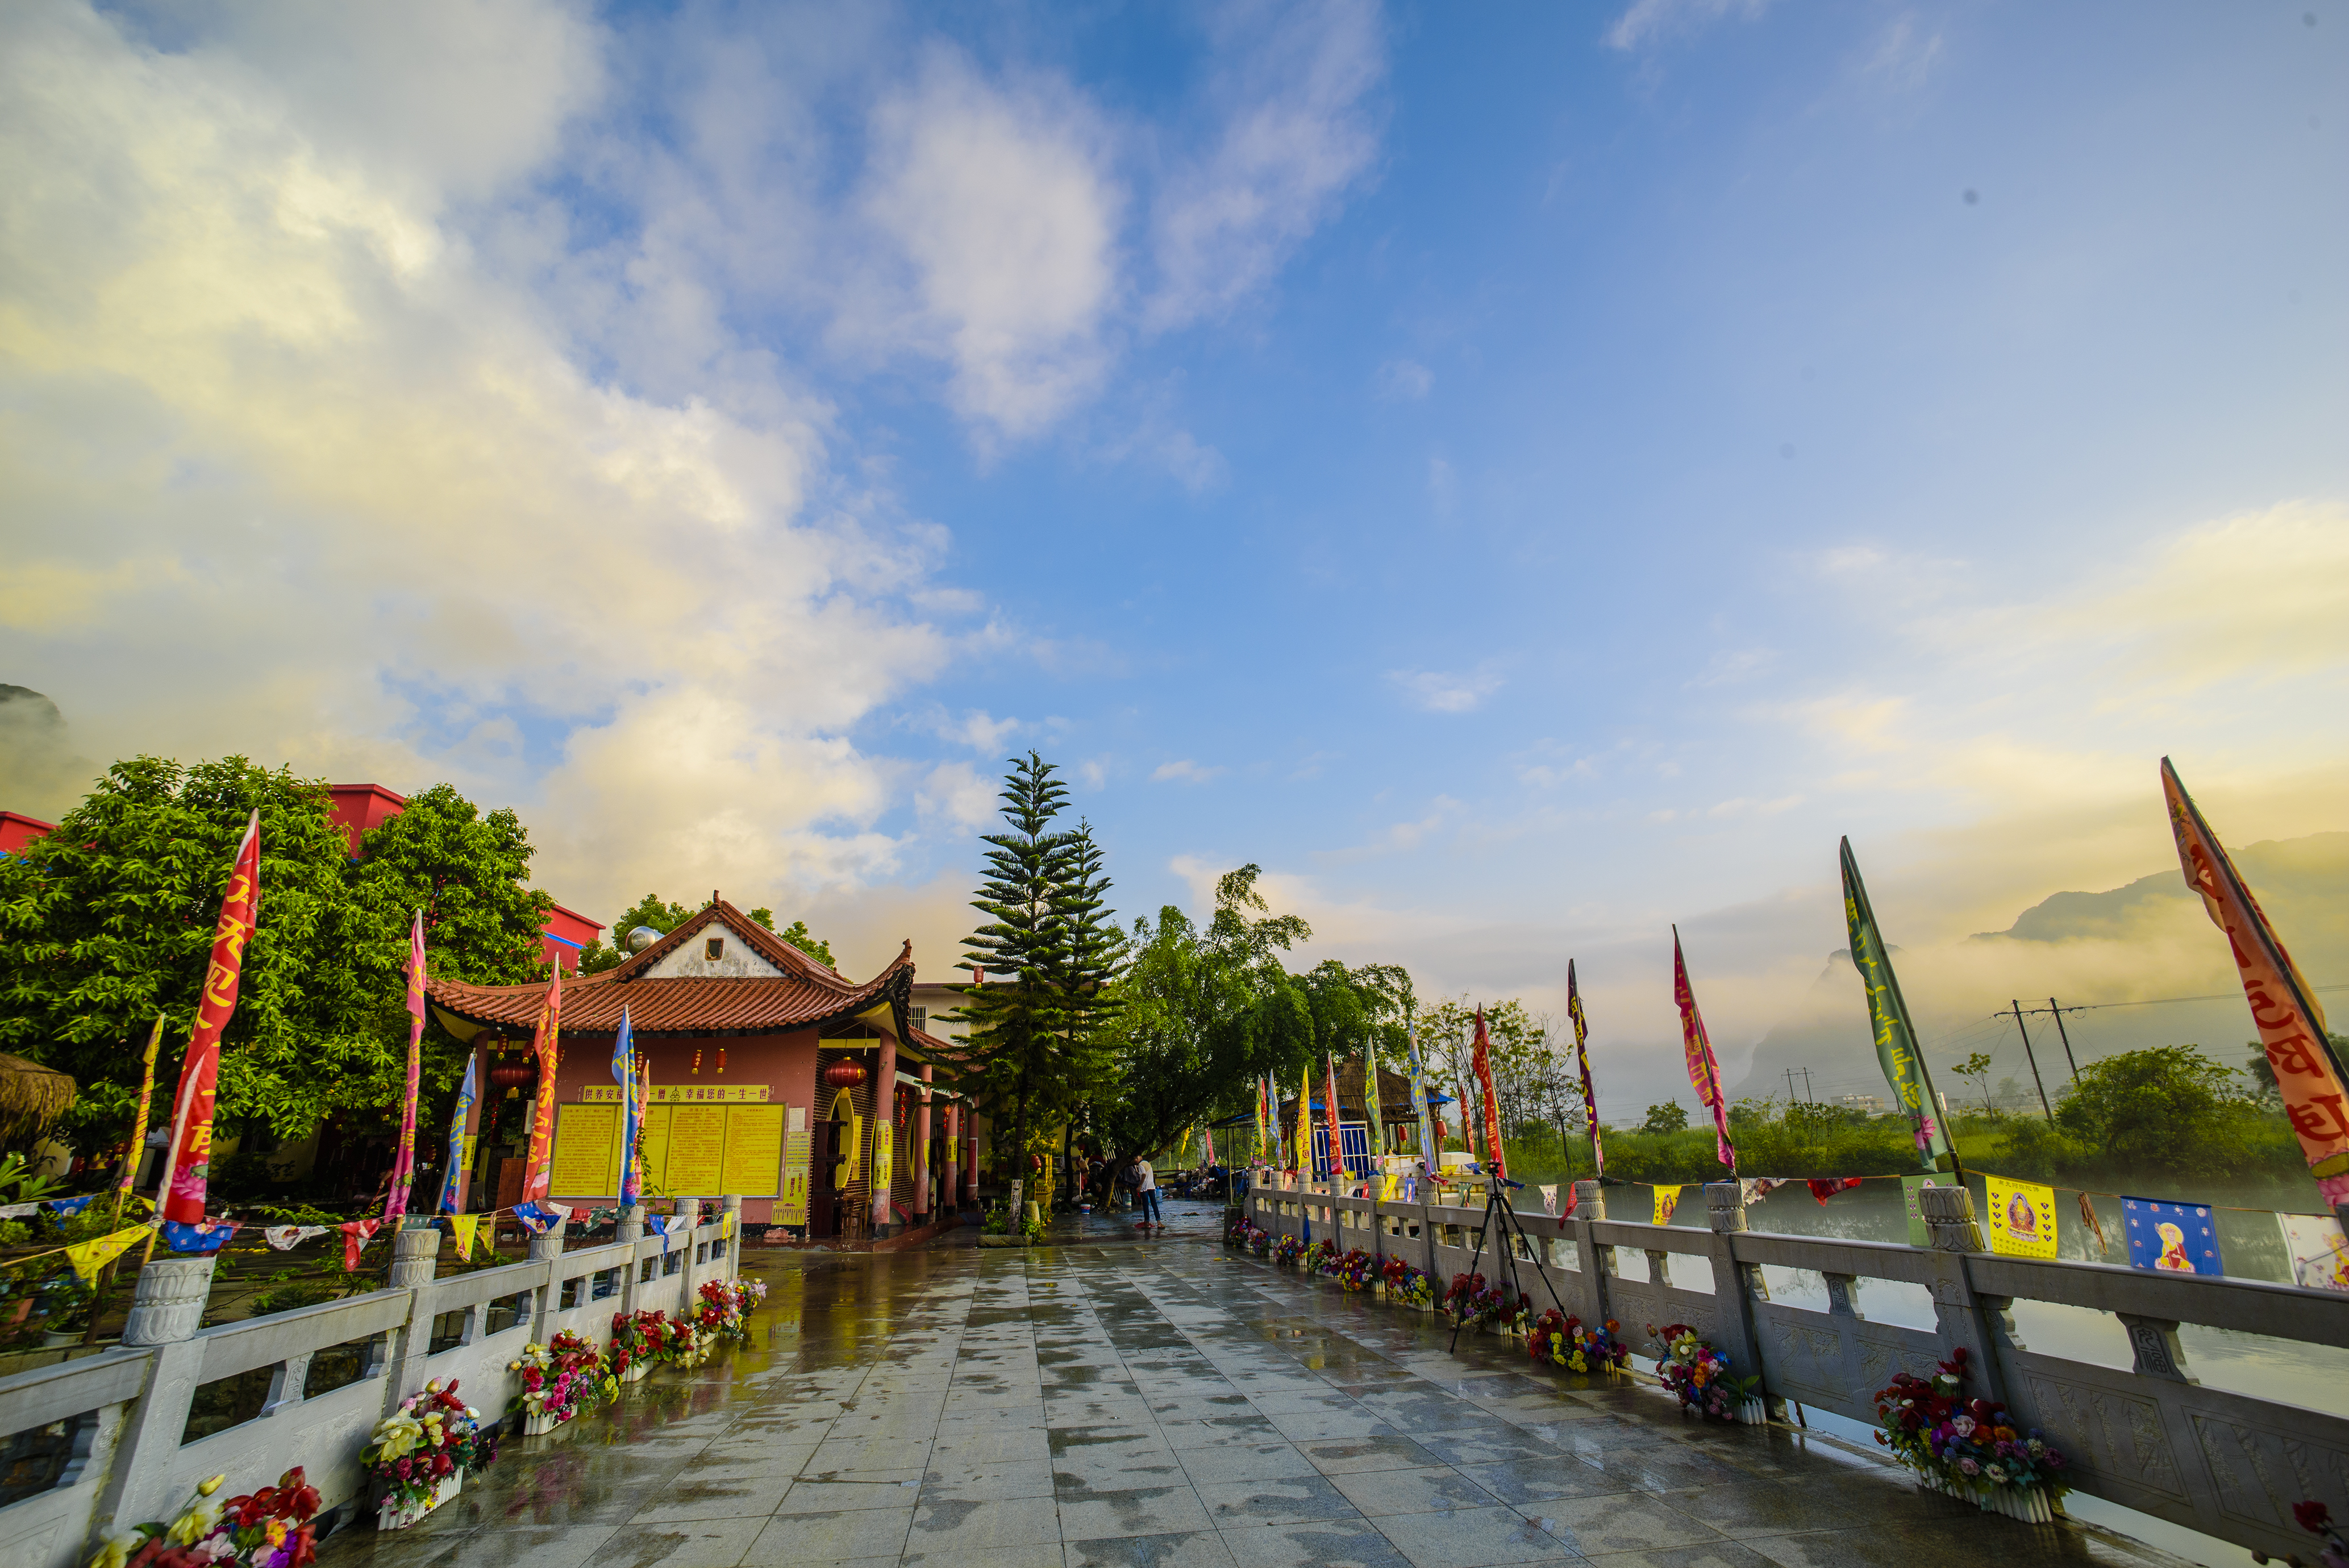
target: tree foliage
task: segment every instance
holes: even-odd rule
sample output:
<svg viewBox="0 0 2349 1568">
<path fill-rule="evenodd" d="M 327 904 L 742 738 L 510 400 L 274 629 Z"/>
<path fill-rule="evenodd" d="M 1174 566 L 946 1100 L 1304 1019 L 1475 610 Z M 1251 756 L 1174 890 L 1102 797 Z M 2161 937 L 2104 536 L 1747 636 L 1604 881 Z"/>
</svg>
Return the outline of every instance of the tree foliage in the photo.
<svg viewBox="0 0 2349 1568">
<path fill-rule="evenodd" d="M 627 944 L 630 934 L 638 927 L 647 927 L 666 935 L 699 912 L 647 892 L 608 926 L 609 941 L 598 940 L 582 949 L 578 968 L 582 974 L 596 974 L 614 968 L 633 955 Z M 771 909 L 755 907 L 748 912 L 750 920 L 830 967 L 836 964 L 828 942 L 813 936 L 803 920 L 794 922 L 790 927 L 776 931 Z M 707 900 L 699 908 L 709 907 Z"/>
<path fill-rule="evenodd" d="M 987 918 L 965 942 L 965 962 L 987 978 L 957 988 L 968 1024 L 968 1054 L 957 1078 L 980 1111 L 1009 1130 L 999 1148 L 1017 1163 L 1040 1133 L 1076 1119 L 1102 1072 L 1100 1025 L 1116 1007 L 1109 988 L 1123 965 L 1123 941 L 1105 905 L 1110 883 L 1088 824 L 1072 832 L 1052 828 L 1068 799 L 1052 766 L 1033 752 L 1013 760 L 1000 796 L 1006 831 L 985 835 L 987 875 L 971 904 Z"/>
<path fill-rule="evenodd" d="M 245 948 L 238 1008 L 224 1036 L 218 1104 L 222 1121 L 261 1117 L 283 1137 L 299 1137 L 337 1109 L 379 1116 L 397 1100 L 405 1053 L 404 973 L 411 911 L 428 912 L 428 960 L 436 973 L 484 980 L 524 978 L 533 970 L 543 897 L 521 887 L 531 850 L 511 812 L 483 816 L 446 786 L 423 792 L 405 815 L 367 836 L 382 861 L 351 861 L 323 784 L 233 758 L 191 765 L 143 756 L 115 765 L 54 831 L 0 865 L 0 934 L 15 957 L 0 987 L 0 1039 L 9 1050 L 74 1075 L 82 1091 L 65 1130 L 79 1147 L 98 1148 L 125 1132 L 133 1110 L 146 1033 L 159 1011 L 167 1021 L 151 1115 L 165 1114 L 207 965 L 222 892 L 250 811 L 261 816 L 261 899 L 256 933 Z M 433 1028 L 428 1068 L 435 1082 L 452 1078 L 457 1047 Z"/>
</svg>

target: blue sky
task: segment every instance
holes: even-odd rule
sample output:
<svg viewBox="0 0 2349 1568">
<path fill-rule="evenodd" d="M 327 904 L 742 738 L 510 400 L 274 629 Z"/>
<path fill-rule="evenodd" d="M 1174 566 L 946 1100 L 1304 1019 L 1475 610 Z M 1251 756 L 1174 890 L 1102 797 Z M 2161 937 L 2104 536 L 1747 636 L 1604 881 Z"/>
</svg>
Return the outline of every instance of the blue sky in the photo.
<svg viewBox="0 0 2349 1568">
<path fill-rule="evenodd" d="M 2153 762 L 2168 751 L 2239 841 L 2345 828 L 2341 696 L 2349 661 L 2349 394 L 2344 391 L 2349 12 L 2336 4 L 2036 7 L 1640 1 L 1613 7 L 419 7 L 420 25 L 274 6 L 12 13 L 0 134 L 0 481 L 10 490 L 0 676 L 55 696 L 83 758 L 233 750 L 405 788 L 443 779 L 525 810 L 556 896 L 601 913 L 649 887 L 802 909 L 869 964 L 905 934 L 943 965 L 1001 758 L 1031 744 L 1070 770 L 1130 906 L 1195 901 L 1216 871 L 1252 859 L 1340 956 L 1409 962 L 1428 989 L 1555 1001 L 1571 954 L 1624 1077 L 1660 1095 L 1672 1079 L 1667 922 L 1680 921 L 1715 1031 L 1733 1057 L 1802 996 L 1841 937 L 1833 850 L 1850 832 L 1892 935 L 1927 956 L 2060 889 L 2114 887 L 2166 863 Z M 2065 954 L 2054 978 L 2125 995 L 2177 975 L 2170 950 Z M 2023 980 L 1953 959 L 1921 988 L 1956 1016 Z"/>
</svg>

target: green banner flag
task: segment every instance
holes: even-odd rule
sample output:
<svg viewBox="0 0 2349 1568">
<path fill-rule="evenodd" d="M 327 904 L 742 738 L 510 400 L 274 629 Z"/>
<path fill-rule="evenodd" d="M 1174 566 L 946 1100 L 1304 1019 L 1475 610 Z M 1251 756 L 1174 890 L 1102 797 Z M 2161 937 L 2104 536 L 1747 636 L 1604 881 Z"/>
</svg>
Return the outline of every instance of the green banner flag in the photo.
<svg viewBox="0 0 2349 1568">
<path fill-rule="evenodd" d="M 1384 1128 L 1378 1080 L 1379 1070 L 1373 1049 L 1366 1043 L 1364 1054 L 1364 1096 L 1369 1133 L 1368 1138 L 1374 1172 L 1378 1170 L 1376 1160 L 1386 1152 Z"/>
<path fill-rule="evenodd" d="M 1847 840 L 1841 841 L 1840 858 L 1852 960 L 1864 980 L 1878 1055 L 1899 1109 L 1910 1119 L 1923 1169 L 1953 1170 L 1955 1154 L 1940 1122 L 1938 1106 L 1910 1019 Z"/>
</svg>

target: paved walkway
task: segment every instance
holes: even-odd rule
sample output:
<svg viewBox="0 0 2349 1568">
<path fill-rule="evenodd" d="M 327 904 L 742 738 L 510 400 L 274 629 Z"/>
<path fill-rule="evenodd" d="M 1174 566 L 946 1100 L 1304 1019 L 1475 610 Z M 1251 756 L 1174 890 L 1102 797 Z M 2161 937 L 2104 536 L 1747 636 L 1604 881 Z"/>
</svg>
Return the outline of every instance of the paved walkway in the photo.
<svg viewBox="0 0 2349 1568">
<path fill-rule="evenodd" d="M 660 1371 L 605 1412 L 548 1439 L 512 1442 L 481 1485 L 404 1535 L 353 1530 L 325 1543 L 323 1568 L 813 1568 L 825 1563 L 964 1568 L 1291 1568 L 1304 1564 L 1442 1568 L 1590 1560 L 1600 1568 L 1736 1568 L 2095 1562 L 2125 1568 L 2175 1568 L 2167 1555 L 2076 1528 L 2031 1529 L 1920 1493 L 1873 1458 L 1798 1432 L 1686 1425 L 1657 1392 L 1529 1373 L 1520 1353 L 1493 1338 L 1464 1338 L 1456 1357 L 1431 1319 L 1348 1295 L 1211 1244 L 1179 1241 L 1015 1250 L 958 1249 L 760 1266 L 774 1288 L 750 1345 L 690 1377 Z"/>
</svg>

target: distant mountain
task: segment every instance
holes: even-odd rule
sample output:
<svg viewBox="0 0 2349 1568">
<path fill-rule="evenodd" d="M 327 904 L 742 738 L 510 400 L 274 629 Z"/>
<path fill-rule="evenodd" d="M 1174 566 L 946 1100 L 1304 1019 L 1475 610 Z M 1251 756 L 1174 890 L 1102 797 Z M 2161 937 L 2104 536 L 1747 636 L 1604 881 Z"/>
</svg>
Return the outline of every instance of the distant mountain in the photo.
<svg viewBox="0 0 2349 1568">
<path fill-rule="evenodd" d="M 0 682 L 0 808 L 51 820 L 78 799 L 97 769 L 73 754 L 66 721 L 57 706 L 43 693 L 20 686 Z"/>
<path fill-rule="evenodd" d="M 2033 1056 L 2051 1098 L 2066 1080 L 2065 1042 L 2080 1062 L 2152 1045 L 2197 1044 L 2228 1066 L 2240 1066 L 2254 1034 L 2221 939 L 2174 865 L 2106 892 L 2059 892 L 2022 912 L 2007 930 L 1976 934 L 1949 948 L 1893 956 L 1939 1088 L 1951 1099 L 1975 1092 L 1947 1071 L 1950 1064 L 1976 1049 L 1994 1055 L 1993 1080 L 2008 1078 L 2031 1094 L 2031 1064 L 2013 1020 L 1993 1016 L 2019 997 L 2024 1009 L 2045 1009 L 2052 991 L 2068 1009 L 2062 1033 L 2044 1012 L 2025 1014 Z M 1884 1095 L 1860 978 L 1847 951 L 1837 950 L 1798 1006 L 1766 1033 L 1733 1094 L 1785 1097 L 1806 1092 L 1825 1101 L 1844 1094 Z M 2259 841 L 2230 852 L 2312 985 L 2349 985 L 2349 832 L 2326 832 L 2292 840 Z M 2349 1024 L 2349 994 L 2321 991 L 2318 1001 L 2333 1004 L 2335 1032 Z"/>
</svg>

